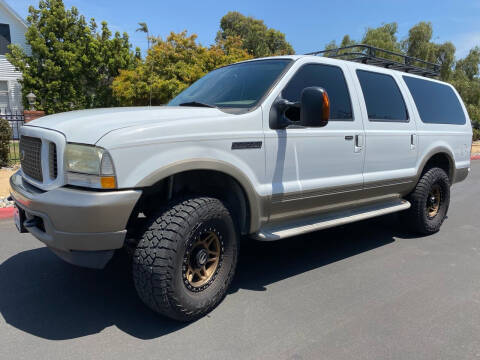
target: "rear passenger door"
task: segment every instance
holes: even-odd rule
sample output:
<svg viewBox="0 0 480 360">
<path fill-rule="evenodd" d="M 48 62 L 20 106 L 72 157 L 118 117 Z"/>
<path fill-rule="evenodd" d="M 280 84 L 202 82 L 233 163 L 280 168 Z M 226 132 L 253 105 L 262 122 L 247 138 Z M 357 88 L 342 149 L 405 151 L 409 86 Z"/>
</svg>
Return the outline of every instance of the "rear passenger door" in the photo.
<svg viewBox="0 0 480 360">
<path fill-rule="evenodd" d="M 365 149 L 364 182 L 364 190 L 376 196 L 393 195 L 403 194 L 404 190 L 408 189 L 416 173 L 415 169 L 418 145 L 415 122 L 410 115 L 412 110 L 406 98 L 402 83 L 398 81 L 392 73 L 379 68 L 379 72 L 356 67 L 355 73 L 357 81 L 358 93 L 364 97 L 358 96 L 362 110 L 366 140 Z"/>
</svg>

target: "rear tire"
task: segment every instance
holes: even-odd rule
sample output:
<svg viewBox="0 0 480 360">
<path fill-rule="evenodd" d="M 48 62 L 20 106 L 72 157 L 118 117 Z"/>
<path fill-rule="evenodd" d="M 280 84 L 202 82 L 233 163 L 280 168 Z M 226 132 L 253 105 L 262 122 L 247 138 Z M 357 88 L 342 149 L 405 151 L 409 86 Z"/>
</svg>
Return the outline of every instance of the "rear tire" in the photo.
<svg viewBox="0 0 480 360">
<path fill-rule="evenodd" d="M 412 230 L 420 234 L 427 235 L 432 234 L 438 231 L 446 217 L 448 211 L 450 199 L 450 182 L 448 176 L 442 168 L 433 167 L 424 172 L 414 190 L 407 198 L 411 204 L 411 208 L 403 213 L 404 219 L 408 224 Z"/>
<path fill-rule="evenodd" d="M 146 305 L 156 312 L 176 320 L 189 321 L 196 319 L 206 314 L 216 307 L 224 297 L 234 275 L 238 257 L 239 237 L 230 213 L 225 205 L 218 199 L 207 197 L 197 197 L 175 202 L 167 208 L 151 215 L 148 220 L 147 226 L 135 251 L 133 259 L 133 274 L 135 286 L 140 297 Z"/>
</svg>

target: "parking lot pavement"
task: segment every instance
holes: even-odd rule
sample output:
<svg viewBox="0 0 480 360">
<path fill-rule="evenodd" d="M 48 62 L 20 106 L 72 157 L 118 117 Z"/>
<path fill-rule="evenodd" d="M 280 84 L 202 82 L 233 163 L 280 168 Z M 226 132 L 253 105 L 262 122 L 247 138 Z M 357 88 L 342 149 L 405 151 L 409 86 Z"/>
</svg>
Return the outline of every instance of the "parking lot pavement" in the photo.
<svg viewBox="0 0 480 360">
<path fill-rule="evenodd" d="M 163 319 L 145 308 L 136 296 L 126 262 L 118 257 L 103 272 L 72 267 L 58 259 L 28 234 L 18 234 L 11 221 L 0 220 L 0 359 L 293 359 L 472 359 L 480 356 L 480 162 L 475 162 L 468 180 L 453 187 L 449 216 L 440 232 L 432 236 L 420 238 L 411 236 L 401 226 L 396 215 L 375 219 L 273 243 L 244 242 L 238 272 L 230 293 L 222 304 L 208 316 L 191 324 L 182 324 Z"/>
</svg>

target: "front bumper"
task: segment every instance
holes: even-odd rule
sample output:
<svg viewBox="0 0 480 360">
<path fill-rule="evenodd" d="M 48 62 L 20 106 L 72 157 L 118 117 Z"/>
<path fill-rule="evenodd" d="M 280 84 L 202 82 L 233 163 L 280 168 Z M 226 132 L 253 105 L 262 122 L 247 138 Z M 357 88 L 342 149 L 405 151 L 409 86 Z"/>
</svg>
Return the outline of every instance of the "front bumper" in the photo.
<svg viewBox="0 0 480 360">
<path fill-rule="evenodd" d="M 27 230 L 39 240 L 45 244 L 66 261 L 77 265 L 91 267 L 102 267 L 109 261 L 114 250 L 122 247 L 126 234 L 126 225 L 134 207 L 141 195 L 141 190 L 131 190 L 100 192 L 67 188 L 59 188 L 45 192 L 31 185 L 22 178 L 21 170 L 10 177 L 11 195 L 15 202 L 16 206 L 24 211 L 28 225 Z M 27 221 L 33 219 L 37 221 Z"/>
</svg>

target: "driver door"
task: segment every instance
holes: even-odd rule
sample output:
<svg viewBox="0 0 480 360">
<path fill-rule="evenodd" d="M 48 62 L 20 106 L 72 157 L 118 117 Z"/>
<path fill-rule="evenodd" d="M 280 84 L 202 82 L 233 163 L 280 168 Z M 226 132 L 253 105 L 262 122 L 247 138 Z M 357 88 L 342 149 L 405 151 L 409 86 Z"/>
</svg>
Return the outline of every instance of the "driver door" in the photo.
<svg viewBox="0 0 480 360">
<path fill-rule="evenodd" d="M 272 201 L 270 211 L 270 222 L 290 220 L 342 208 L 361 198 L 363 187 L 364 135 L 362 120 L 358 102 L 353 100 L 354 91 L 347 67 L 317 63 L 307 63 L 299 67 L 280 94 L 282 98 L 294 102 L 299 102 L 302 89 L 312 86 L 319 86 L 326 90 L 330 100 L 330 119 L 327 125 L 321 128 L 297 126 L 293 125 L 281 130 L 265 129 L 266 150 L 266 164 L 267 178 L 272 180 Z M 299 109 L 291 109 L 284 114 L 291 121 L 299 121 Z"/>
</svg>

